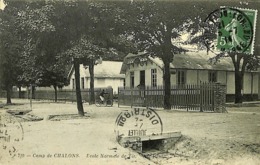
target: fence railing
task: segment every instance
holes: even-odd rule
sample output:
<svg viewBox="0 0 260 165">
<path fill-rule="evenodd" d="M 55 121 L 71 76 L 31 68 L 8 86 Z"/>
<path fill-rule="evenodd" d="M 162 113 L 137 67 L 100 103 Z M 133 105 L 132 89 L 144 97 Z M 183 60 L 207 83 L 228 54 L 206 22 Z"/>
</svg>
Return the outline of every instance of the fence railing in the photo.
<svg viewBox="0 0 260 165">
<path fill-rule="evenodd" d="M 184 109 L 188 111 L 202 111 L 221 112 L 225 112 L 225 108 L 226 86 L 222 84 L 216 83 L 202 83 L 198 84 L 177 85 L 171 86 L 171 90 L 170 101 L 172 109 Z M 139 106 L 159 108 L 163 107 L 164 101 L 164 89 L 161 85 L 157 87 L 130 88 L 126 88 L 120 87 L 118 90 L 118 105 Z"/>
<path fill-rule="evenodd" d="M 76 94 L 75 90 L 69 89 L 64 89 L 60 90 L 57 90 L 57 101 L 74 102 L 76 101 Z M 40 100 L 50 100 L 54 101 L 55 99 L 55 91 L 53 90 L 36 90 L 33 96 L 33 99 Z M 12 91 L 11 97 L 14 98 L 28 98 L 28 100 L 31 96 L 30 95 L 30 91 L 21 91 L 20 95 L 19 96 L 19 91 Z M 97 95 L 98 96 L 102 89 L 104 89 L 106 93 L 108 93 L 107 97 L 109 97 L 109 99 L 113 99 L 113 90 L 112 88 L 96 88 L 94 89 L 95 93 L 95 99 Z M 86 102 L 89 102 L 90 98 L 90 89 L 81 89 L 82 100 Z M 6 97 L 6 93 L 5 91 L 1 91 L 0 93 L 0 97 Z"/>
</svg>

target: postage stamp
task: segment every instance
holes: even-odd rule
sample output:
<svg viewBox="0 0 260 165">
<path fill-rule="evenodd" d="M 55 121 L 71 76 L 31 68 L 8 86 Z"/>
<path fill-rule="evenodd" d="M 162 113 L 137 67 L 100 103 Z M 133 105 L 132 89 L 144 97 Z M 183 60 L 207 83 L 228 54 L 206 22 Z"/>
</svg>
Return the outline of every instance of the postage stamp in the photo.
<svg viewBox="0 0 260 165">
<path fill-rule="evenodd" d="M 255 30 L 256 26 L 257 10 L 226 7 L 219 7 L 221 8 L 214 11 L 207 17 L 205 21 L 207 25 L 213 25 L 214 29 L 211 32 L 213 31 L 217 33 L 217 36 L 215 50 L 225 52 L 236 52 L 240 53 L 253 54 L 254 48 Z"/>
</svg>

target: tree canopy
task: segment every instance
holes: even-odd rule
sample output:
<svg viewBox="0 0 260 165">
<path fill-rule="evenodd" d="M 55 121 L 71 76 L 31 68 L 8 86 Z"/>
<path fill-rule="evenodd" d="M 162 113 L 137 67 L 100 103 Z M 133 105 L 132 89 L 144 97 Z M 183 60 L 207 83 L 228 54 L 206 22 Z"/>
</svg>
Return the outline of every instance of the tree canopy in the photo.
<svg viewBox="0 0 260 165">
<path fill-rule="evenodd" d="M 17 30 L 17 25 L 15 17 L 15 16 L 11 15 L 14 10 L 8 10 L 4 12 L 0 10 L 0 42 L 0 74 L 1 78 L 0 79 L 1 88 L 7 91 L 7 103 L 11 103 L 11 91 L 13 86 L 20 83 L 18 77 L 20 73 L 21 75 L 21 66 L 17 65 L 19 62 L 22 43 L 20 40 L 18 28 Z"/>
<path fill-rule="evenodd" d="M 131 43 L 127 41 L 126 36 L 122 35 L 122 30 L 121 26 L 124 20 L 120 16 L 124 11 L 120 9 L 120 2 L 111 2 L 107 1 L 101 2 L 97 1 L 19 1 L 15 2 L 6 0 L 7 6 L 3 13 L 8 13 L 12 16 L 14 21 L 13 26 L 17 32 L 14 34 L 22 44 L 20 52 L 13 53 L 19 56 L 19 61 L 14 65 L 21 68 L 17 79 L 25 85 L 35 84 L 38 86 L 53 86 L 56 92 L 56 87 L 61 87 L 67 83 L 65 70 L 68 65 L 72 65 L 73 59 L 82 59 L 79 62 L 85 65 L 90 65 L 89 61 L 93 61 L 101 56 L 105 59 L 116 60 L 121 59 L 127 49 L 131 47 Z M 128 44 L 127 48 L 124 43 Z M 8 30 L 14 30 L 9 28 Z"/>
<path fill-rule="evenodd" d="M 218 18 L 211 17 L 207 16 L 208 17 L 204 17 L 204 21 L 200 25 L 200 29 L 204 32 L 194 38 L 191 41 L 201 46 L 202 49 L 206 49 L 208 53 L 210 51 L 215 54 L 214 61 L 218 62 L 220 58 L 231 58 L 235 69 L 235 103 L 242 103 L 243 99 L 242 93 L 243 85 L 244 74 L 246 70 L 256 70 L 259 66 L 260 62 L 259 57 L 259 38 L 256 37 L 259 36 L 259 23 L 256 25 L 257 29 L 252 29 L 255 36 L 255 42 L 250 43 L 254 48 L 255 46 L 255 50 L 252 54 L 242 52 L 232 51 L 216 51 L 215 48 L 217 47 L 216 42 L 219 31 L 218 30 Z M 256 1 L 248 2 L 249 3 L 237 2 L 215 2 L 208 8 L 214 11 L 220 10 L 220 6 L 237 7 L 245 8 L 255 9 L 259 9 L 260 3 Z M 215 23 L 210 24 L 206 22 L 209 17 L 210 21 Z M 260 19 L 258 16 L 256 23 L 257 21 L 258 23 Z M 221 13 L 216 13 L 217 15 Z M 208 5 L 207 3 L 204 5 Z M 212 9 L 214 6 L 214 10 Z M 252 37 L 252 41 L 254 41 L 253 39 Z"/>
<path fill-rule="evenodd" d="M 5 10 L 0 12 L 0 16 L 1 22 L 0 27 L 1 45 L 0 43 L 1 54 L 2 80 L 8 80 L 6 84 L 18 85 L 23 85 L 36 84 L 40 86 L 62 86 L 67 83 L 65 71 L 68 65 L 72 65 L 72 58 L 85 59 L 80 62 L 89 65 L 87 61 L 96 59 L 100 57 L 110 60 L 122 60 L 125 55 L 130 52 L 146 51 L 150 55 L 159 57 L 164 62 L 164 85 L 165 89 L 164 108 L 169 109 L 171 105 L 169 101 L 170 91 L 170 75 L 169 68 L 170 64 L 174 58 L 174 54 L 186 51 L 181 45 L 188 42 L 182 39 L 184 34 L 188 34 L 190 37 L 197 34 L 201 29 L 201 24 L 210 13 L 221 5 L 235 5 L 239 7 L 244 5 L 240 1 L 230 2 L 223 2 L 215 1 L 209 2 L 199 1 L 195 2 L 187 1 L 81 1 L 64 1 L 60 0 L 52 1 L 19 1 L 5 0 L 6 6 Z M 248 61 L 246 66 L 253 69 L 253 58 L 243 57 L 243 61 Z M 247 4 L 249 8 L 255 8 L 259 7 L 259 3 L 253 1 Z M 6 74 L 8 69 L 10 75 Z M 200 42 L 196 39 L 196 43 Z"/>
<path fill-rule="evenodd" d="M 165 92 L 164 101 L 164 109 L 171 109 L 170 98 L 170 64 L 173 60 L 174 54 L 179 53 L 185 51 L 180 45 L 180 43 L 185 44 L 181 39 L 182 34 L 188 33 L 193 34 L 197 32 L 198 28 L 198 23 L 201 22 L 200 14 L 203 12 L 202 4 L 198 4 L 195 2 L 186 2 L 154 1 L 134 1 L 132 4 L 130 9 L 128 9 L 129 17 L 126 19 L 129 20 L 129 26 L 128 35 L 132 37 L 133 42 L 137 45 L 139 51 L 143 51 L 148 52 L 149 55 L 159 57 L 163 61 L 164 65 L 164 88 Z M 189 12 L 183 12 L 183 8 L 189 9 Z"/>
</svg>

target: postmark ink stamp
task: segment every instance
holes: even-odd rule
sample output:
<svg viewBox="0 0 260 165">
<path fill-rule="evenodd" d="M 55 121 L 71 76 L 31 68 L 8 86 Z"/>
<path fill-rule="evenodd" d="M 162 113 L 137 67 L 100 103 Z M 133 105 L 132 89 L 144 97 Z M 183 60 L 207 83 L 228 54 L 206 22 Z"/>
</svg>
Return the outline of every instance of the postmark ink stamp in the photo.
<svg viewBox="0 0 260 165">
<path fill-rule="evenodd" d="M 151 136 L 160 135 L 163 133 L 163 124 L 161 119 L 157 112 L 150 108 L 149 109 L 141 108 L 132 108 L 134 109 L 124 111 L 119 114 L 115 122 L 115 127 L 116 139 L 119 144 L 125 147 L 129 147 L 138 152 L 142 152 L 142 138 Z"/>
<path fill-rule="evenodd" d="M 1 114 L 0 117 L 0 138 L 1 146 L 0 150 L 1 154 L 0 159 L 11 157 L 12 158 L 16 157 L 18 153 L 17 144 L 18 143 L 24 139 L 24 132 L 22 124 L 14 117 L 11 116 L 6 114 Z"/>
<path fill-rule="evenodd" d="M 125 111 L 120 113 L 117 118 L 115 122 L 115 130 L 117 137 L 117 138 L 139 136 L 143 136 L 157 134 L 161 134 L 163 131 L 163 124 L 161 119 L 159 115 L 152 109 L 138 108 L 134 108 L 129 111 Z"/>
</svg>

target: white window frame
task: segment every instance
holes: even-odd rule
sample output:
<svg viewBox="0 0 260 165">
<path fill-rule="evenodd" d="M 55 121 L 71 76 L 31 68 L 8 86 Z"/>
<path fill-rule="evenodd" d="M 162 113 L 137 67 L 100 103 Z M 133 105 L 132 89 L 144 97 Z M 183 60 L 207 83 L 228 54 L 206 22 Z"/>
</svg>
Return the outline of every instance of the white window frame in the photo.
<svg viewBox="0 0 260 165">
<path fill-rule="evenodd" d="M 157 87 L 157 69 L 151 69 L 151 86 L 153 87 Z"/>
</svg>

